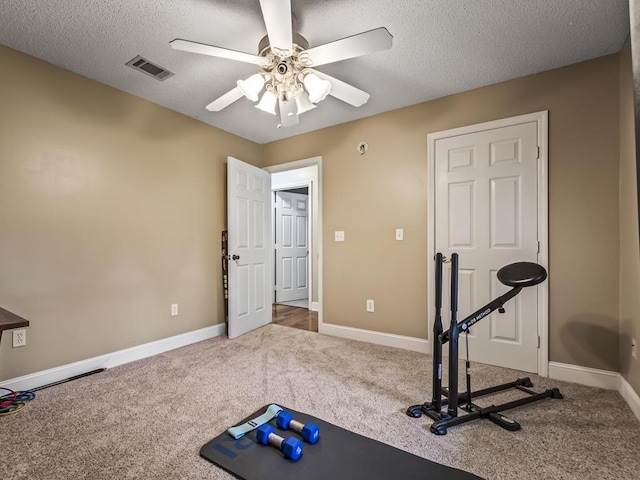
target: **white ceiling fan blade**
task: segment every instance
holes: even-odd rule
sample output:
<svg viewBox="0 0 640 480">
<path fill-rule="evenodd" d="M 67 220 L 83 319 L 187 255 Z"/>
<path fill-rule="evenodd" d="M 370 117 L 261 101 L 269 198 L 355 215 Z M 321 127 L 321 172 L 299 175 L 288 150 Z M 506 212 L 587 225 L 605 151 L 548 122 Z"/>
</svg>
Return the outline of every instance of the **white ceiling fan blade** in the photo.
<svg viewBox="0 0 640 480">
<path fill-rule="evenodd" d="M 269 40 L 271 48 L 274 48 L 292 53 L 292 27 L 291 0 L 260 0 L 260 3 Z"/>
<path fill-rule="evenodd" d="M 389 49 L 392 45 L 392 36 L 384 26 L 376 29 L 365 32 L 349 37 L 312 48 L 301 53 L 308 55 L 311 62 L 311 66 L 318 66 L 360 56 L 367 54 Z"/>
<path fill-rule="evenodd" d="M 214 101 L 205 107 L 207 110 L 215 112 L 219 111 L 241 98 L 243 95 L 238 87 L 236 87 L 231 90 Z"/>
<path fill-rule="evenodd" d="M 340 80 L 316 70 L 312 70 L 318 77 L 331 83 L 331 88 L 329 94 L 330 95 L 344 102 L 357 107 L 364 105 L 370 97 L 370 94 Z"/>
<path fill-rule="evenodd" d="M 281 121 L 280 123 L 282 127 L 287 127 L 299 124 L 298 116 L 296 113 L 296 102 L 291 100 L 286 102 L 280 98 L 279 102 L 279 106 Z"/>
<path fill-rule="evenodd" d="M 177 50 L 200 54 L 229 59 L 262 66 L 266 60 L 263 57 L 214 46 L 204 44 L 181 39 L 175 39 L 170 42 L 171 47 Z"/>
</svg>

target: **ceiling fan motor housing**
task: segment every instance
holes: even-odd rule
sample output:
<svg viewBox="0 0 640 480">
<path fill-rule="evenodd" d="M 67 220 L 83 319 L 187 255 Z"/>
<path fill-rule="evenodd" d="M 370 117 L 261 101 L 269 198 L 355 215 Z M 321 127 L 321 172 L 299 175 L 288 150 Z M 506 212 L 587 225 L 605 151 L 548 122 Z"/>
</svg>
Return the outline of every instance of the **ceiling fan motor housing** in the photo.
<svg viewBox="0 0 640 480">
<path fill-rule="evenodd" d="M 293 32 L 293 46 L 294 50 L 295 50 L 302 51 L 309 49 L 309 42 L 301 35 L 297 33 Z M 258 45 L 258 56 L 265 56 L 271 49 L 270 42 L 267 34 L 260 41 Z"/>
<path fill-rule="evenodd" d="M 277 71 L 280 75 L 285 75 L 289 71 L 289 67 L 287 63 L 288 62 L 282 61 L 277 65 L 276 69 Z"/>
</svg>

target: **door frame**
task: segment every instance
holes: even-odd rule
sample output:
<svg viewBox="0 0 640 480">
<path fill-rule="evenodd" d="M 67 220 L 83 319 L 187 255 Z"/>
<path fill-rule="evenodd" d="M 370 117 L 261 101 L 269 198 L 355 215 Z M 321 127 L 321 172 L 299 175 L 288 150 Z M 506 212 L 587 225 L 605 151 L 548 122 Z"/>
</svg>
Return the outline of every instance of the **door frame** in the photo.
<svg viewBox="0 0 640 480">
<path fill-rule="evenodd" d="M 432 308 L 435 304 L 435 293 L 432 288 L 435 284 L 435 219 L 436 180 L 435 175 L 435 142 L 441 139 L 531 122 L 537 122 L 538 148 L 537 188 L 538 224 L 538 240 L 539 244 L 538 263 L 549 270 L 548 219 L 548 111 L 540 111 L 532 113 L 431 133 L 427 135 L 427 169 L 428 182 L 427 237 L 428 246 L 427 263 L 428 307 Z M 547 378 L 549 367 L 549 281 L 538 284 L 538 334 L 540 338 L 538 352 L 538 374 Z M 434 318 L 429 316 L 428 337 L 432 336 Z"/>
<path fill-rule="evenodd" d="M 307 206 L 307 241 L 308 245 L 307 268 L 307 285 L 309 305 L 309 310 L 313 310 L 311 304 L 313 288 L 313 271 L 311 259 L 313 258 L 314 252 L 312 238 L 313 240 L 313 221 L 314 217 L 312 203 L 312 186 L 311 181 L 293 182 L 289 184 L 280 184 L 275 189 L 272 182 L 272 196 L 278 192 L 296 188 L 307 188 L 308 193 Z M 272 207 L 272 239 L 275 238 L 276 223 L 275 213 L 275 209 Z M 276 258 L 275 248 L 274 253 L 273 270 L 272 274 L 275 282 L 278 267 Z M 272 304 L 276 302 L 276 289 L 274 284 L 272 296 Z M 275 174 L 280 172 L 271 172 Z"/>
<path fill-rule="evenodd" d="M 323 242 L 322 211 L 322 156 L 318 156 L 266 167 L 262 168 L 269 173 L 275 173 L 293 170 L 311 166 L 317 166 L 317 188 L 310 188 L 311 192 L 310 199 L 311 211 L 311 215 L 315 217 L 315 223 L 317 230 L 317 237 L 318 241 L 315 250 L 315 255 L 317 255 L 317 277 L 318 299 L 317 303 L 318 321 L 318 332 L 323 334 Z M 310 310 L 312 305 L 311 301 L 313 296 L 312 284 L 310 282 Z M 313 223 L 310 227 L 313 233 Z M 273 293 L 273 284 L 270 289 Z M 273 249 L 273 236 L 272 238 L 272 251 Z M 317 203 L 317 208 L 312 207 Z"/>
</svg>

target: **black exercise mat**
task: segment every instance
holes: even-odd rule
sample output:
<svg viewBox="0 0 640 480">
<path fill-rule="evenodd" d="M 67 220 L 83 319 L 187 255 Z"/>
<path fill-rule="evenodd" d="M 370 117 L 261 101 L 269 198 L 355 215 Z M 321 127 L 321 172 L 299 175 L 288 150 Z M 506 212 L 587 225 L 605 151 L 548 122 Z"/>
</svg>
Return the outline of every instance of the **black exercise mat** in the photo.
<svg viewBox="0 0 640 480">
<path fill-rule="evenodd" d="M 356 479 L 379 480 L 397 479 L 402 480 L 420 479 L 439 480 L 482 480 L 481 477 L 422 458 L 396 448 L 349 431 L 309 415 L 282 407 L 291 412 L 296 420 L 315 423 L 320 428 L 320 440 L 314 445 L 304 442 L 304 453 L 297 463 L 285 458 L 280 451 L 270 446 L 257 444 L 255 429 L 236 441 L 225 431 L 203 446 L 200 451 L 201 456 L 238 477 L 247 480 L 272 479 L 284 480 L 289 479 L 302 480 L 352 480 Z M 277 434 L 286 438 L 295 433 L 278 429 L 273 419 L 270 424 L 274 426 Z M 266 411 L 267 405 L 237 424 L 242 424 Z M 431 434 L 425 430 L 425 435 Z"/>
</svg>

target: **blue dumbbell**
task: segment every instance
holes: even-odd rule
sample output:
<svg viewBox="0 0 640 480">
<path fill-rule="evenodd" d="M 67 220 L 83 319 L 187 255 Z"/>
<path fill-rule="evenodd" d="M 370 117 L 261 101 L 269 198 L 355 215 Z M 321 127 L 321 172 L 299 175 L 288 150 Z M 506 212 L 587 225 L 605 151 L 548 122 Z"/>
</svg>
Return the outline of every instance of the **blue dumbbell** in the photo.
<svg viewBox="0 0 640 480">
<path fill-rule="evenodd" d="M 286 430 L 290 429 L 300 434 L 304 440 L 311 444 L 315 444 L 319 439 L 320 434 L 318 426 L 311 422 L 304 424 L 294 419 L 291 413 L 283 410 L 278 413 L 276 417 L 276 423 L 279 428 Z"/>
<path fill-rule="evenodd" d="M 296 461 L 300 458 L 303 452 L 303 445 L 301 441 L 294 437 L 290 437 L 286 439 L 276 434 L 274 427 L 268 424 L 262 424 L 257 430 L 257 438 L 258 442 L 264 445 L 271 445 L 281 450 L 285 457 L 290 459 Z"/>
</svg>

